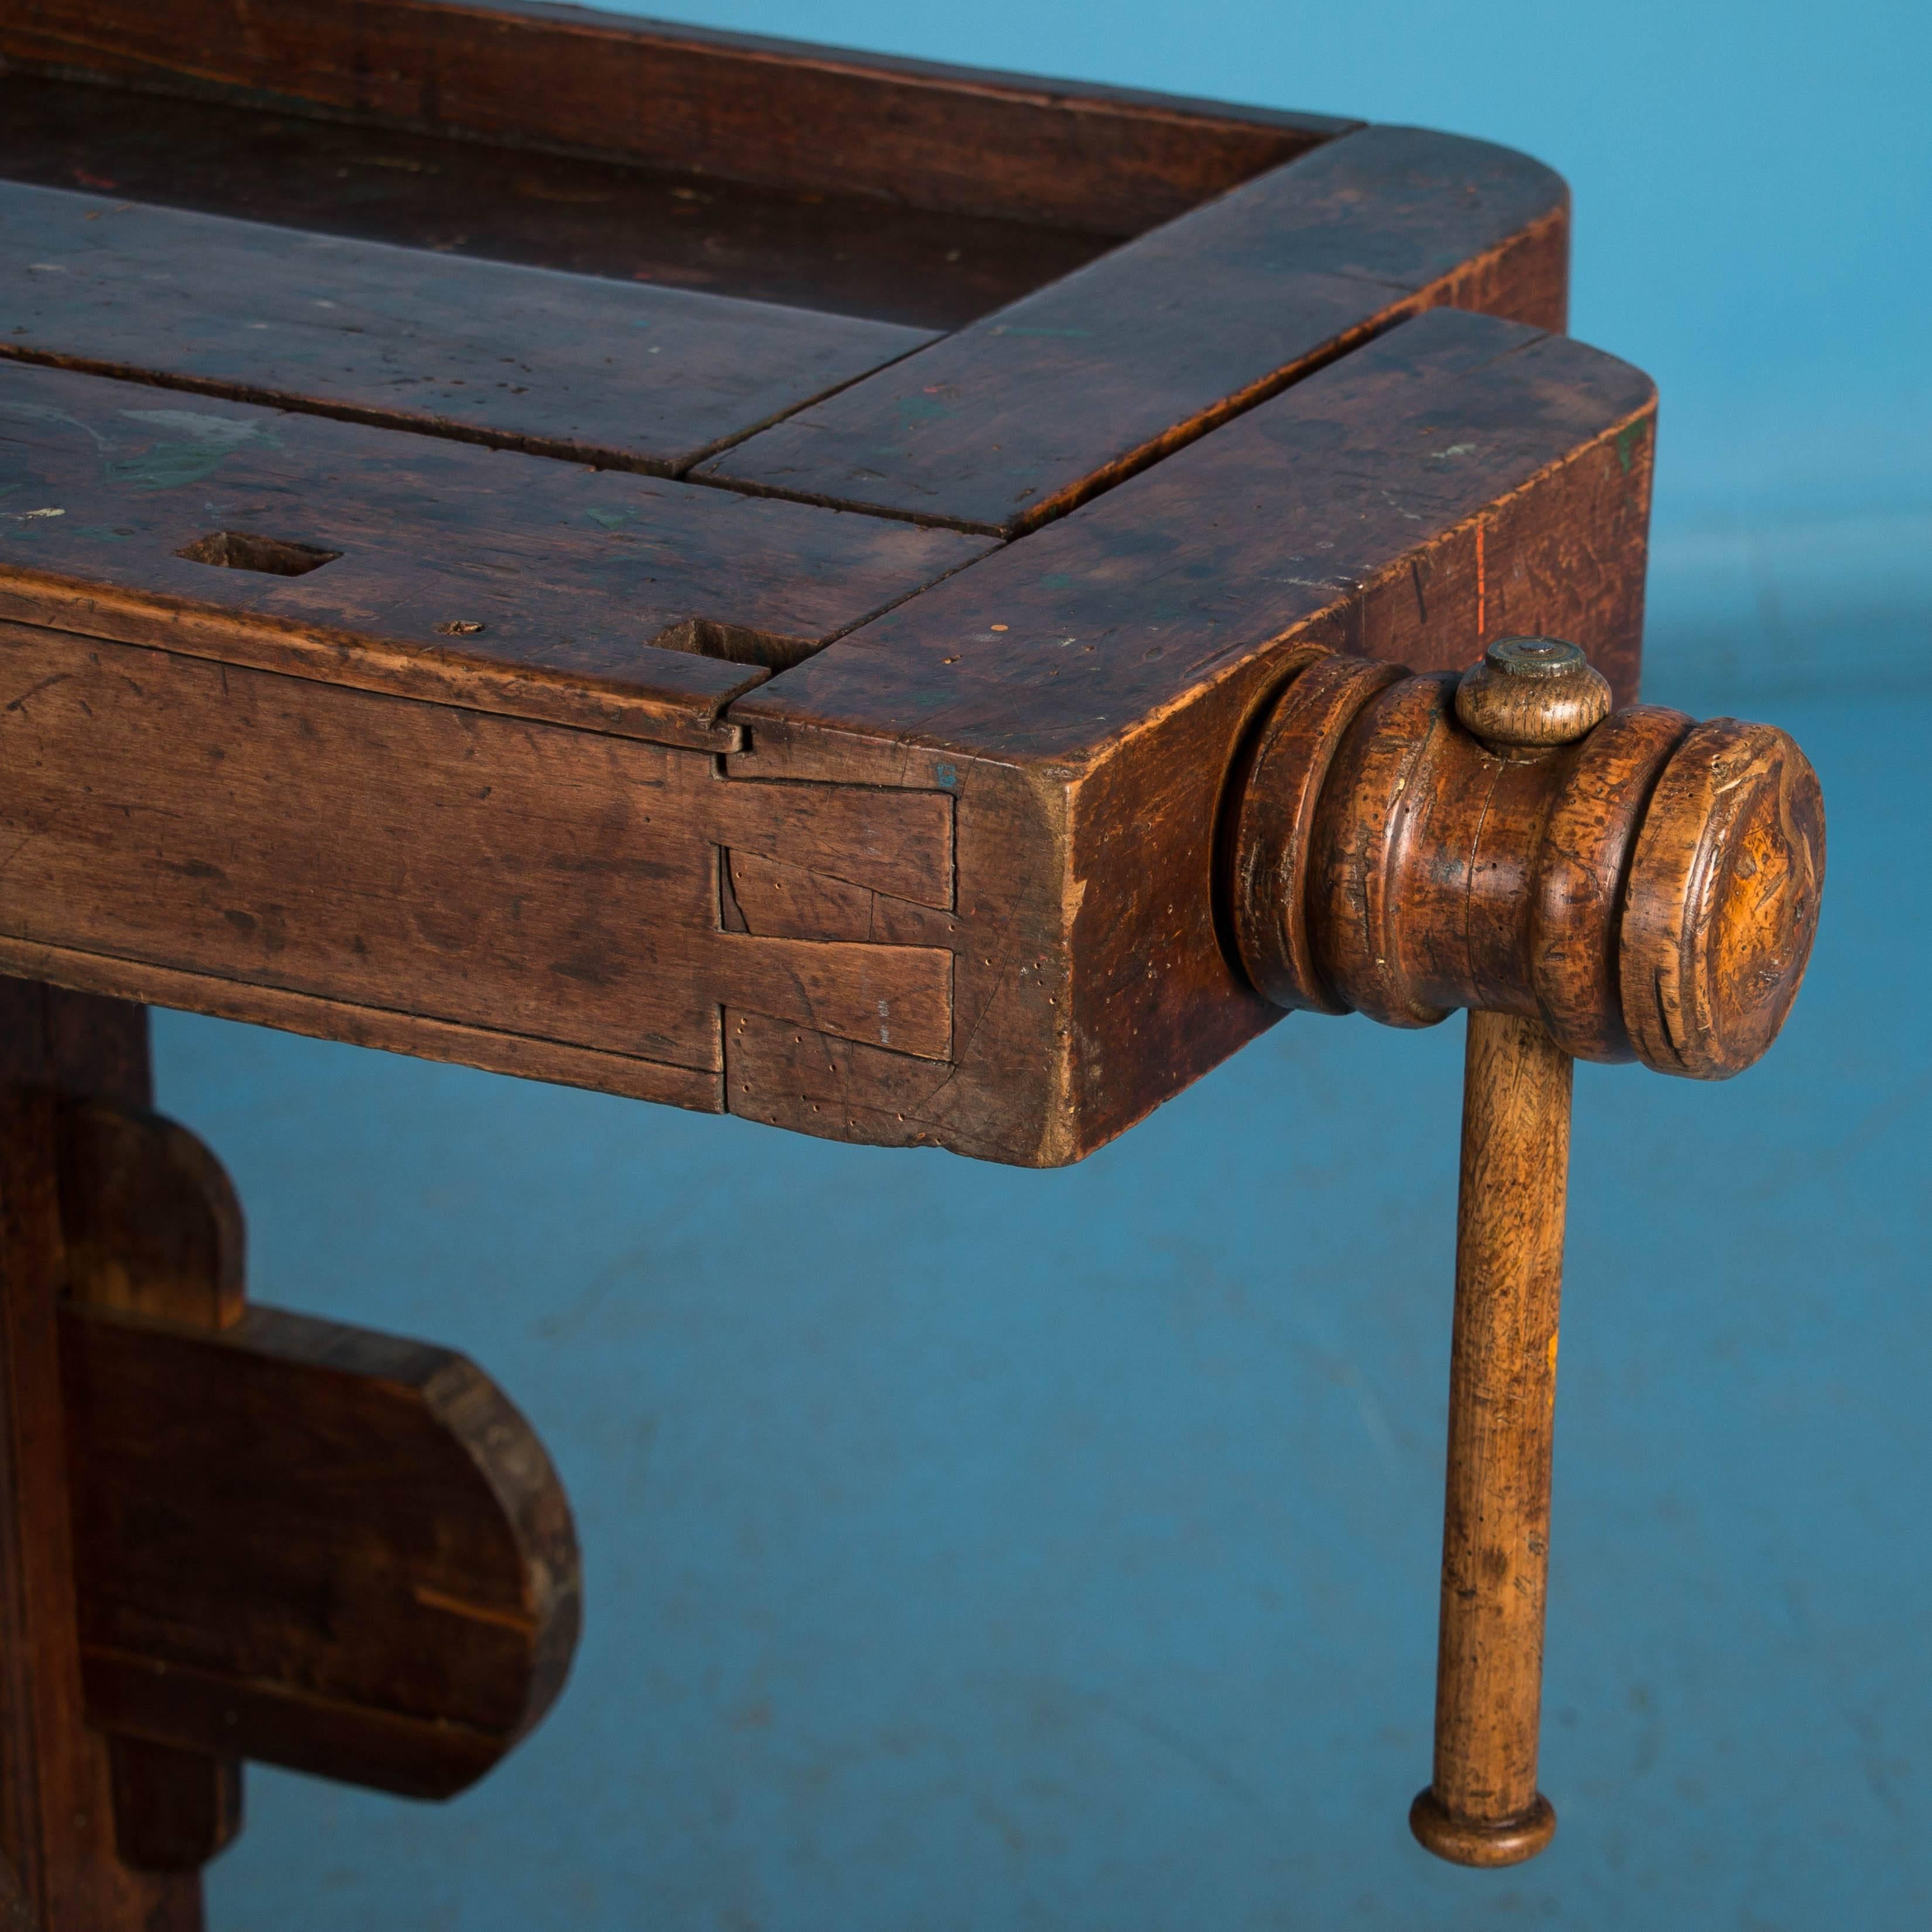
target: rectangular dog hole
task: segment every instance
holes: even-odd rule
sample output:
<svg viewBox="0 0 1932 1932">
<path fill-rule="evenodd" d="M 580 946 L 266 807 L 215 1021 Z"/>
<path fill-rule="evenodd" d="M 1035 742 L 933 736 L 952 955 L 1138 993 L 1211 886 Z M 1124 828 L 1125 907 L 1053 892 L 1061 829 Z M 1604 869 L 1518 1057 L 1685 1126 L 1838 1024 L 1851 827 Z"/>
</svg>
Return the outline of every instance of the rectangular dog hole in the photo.
<svg viewBox="0 0 1932 1932">
<path fill-rule="evenodd" d="M 673 625 L 650 640 L 656 647 L 693 652 L 743 664 L 764 666 L 776 671 L 787 669 L 814 654 L 821 646 L 814 640 L 781 635 L 694 617 Z"/>
<path fill-rule="evenodd" d="M 176 556 L 202 565 L 293 578 L 304 575 L 340 557 L 341 552 L 241 532 L 218 531 L 209 534 L 176 551 Z"/>
</svg>

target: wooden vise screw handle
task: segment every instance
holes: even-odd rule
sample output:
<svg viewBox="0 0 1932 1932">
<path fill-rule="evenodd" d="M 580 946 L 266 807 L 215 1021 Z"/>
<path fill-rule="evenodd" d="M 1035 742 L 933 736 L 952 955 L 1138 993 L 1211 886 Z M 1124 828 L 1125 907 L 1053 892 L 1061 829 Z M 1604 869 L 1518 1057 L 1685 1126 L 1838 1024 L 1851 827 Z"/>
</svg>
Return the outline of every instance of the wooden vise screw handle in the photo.
<svg viewBox="0 0 1932 1932">
<path fill-rule="evenodd" d="M 1611 715 L 1609 688 L 1574 644 L 1544 638 L 1503 640 L 1459 680 L 1325 653 L 1307 659 L 1252 740 L 1226 818 L 1228 914 L 1244 968 L 1256 988 L 1278 1004 L 1422 1027 L 1468 1009 L 1433 1775 L 1411 1810 L 1412 1829 L 1429 1850 L 1465 1865 L 1506 1866 L 1535 1856 L 1554 1834 L 1556 1814 L 1536 1786 L 1553 1414 L 1573 1059 L 1630 1060 L 1691 1078 L 1724 1078 L 1754 1062 L 1775 1037 L 1799 987 L 1815 931 L 1824 865 L 1823 806 L 1814 772 L 1789 736 L 1770 728 L 1637 705 Z"/>
</svg>

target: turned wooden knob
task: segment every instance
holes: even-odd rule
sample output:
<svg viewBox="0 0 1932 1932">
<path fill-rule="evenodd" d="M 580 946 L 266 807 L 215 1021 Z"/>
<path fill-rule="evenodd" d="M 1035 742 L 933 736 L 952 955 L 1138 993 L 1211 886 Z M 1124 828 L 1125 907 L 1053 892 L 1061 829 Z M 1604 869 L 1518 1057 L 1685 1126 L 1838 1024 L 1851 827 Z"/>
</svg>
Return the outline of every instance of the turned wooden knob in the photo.
<svg viewBox="0 0 1932 1932">
<path fill-rule="evenodd" d="M 1446 1860 L 1491 1868 L 1522 1862 L 1550 1842 L 1557 1818 L 1537 1782 L 1553 1418 L 1574 1058 L 1640 1059 L 1660 1072 L 1726 1078 L 1758 1059 L 1780 1029 L 1801 982 L 1815 932 L 1825 857 L 1822 801 L 1815 774 L 1790 737 L 1772 728 L 1638 705 L 1612 713 L 1609 687 L 1574 644 L 1544 638 L 1502 640 L 1462 676 L 1424 676 L 1338 654 L 1306 661 L 1252 739 L 1226 812 L 1228 922 L 1252 984 L 1276 1004 L 1422 1027 L 1468 1008 L 1432 1774 L 1409 1814 L 1415 1838 Z"/>
<path fill-rule="evenodd" d="M 1280 1006 L 1334 1012 L 1355 1010 L 1400 1027 L 1431 1025 L 1460 1007 L 1539 1018 L 1568 1054 L 1600 1062 L 1638 1058 L 1658 1071 L 1699 1078 L 1726 1078 L 1754 1062 L 1777 1035 L 1799 986 L 1815 932 L 1824 862 L 1823 808 L 1816 774 L 1789 736 L 1773 728 L 1640 705 L 1610 713 L 1607 687 L 1572 644 L 1514 638 L 1495 645 L 1468 674 L 1422 676 L 1340 654 L 1316 658 L 1288 685 L 1255 739 L 1231 815 L 1230 920 L 1243 966 L 1256 988 Z"/>
</svg>

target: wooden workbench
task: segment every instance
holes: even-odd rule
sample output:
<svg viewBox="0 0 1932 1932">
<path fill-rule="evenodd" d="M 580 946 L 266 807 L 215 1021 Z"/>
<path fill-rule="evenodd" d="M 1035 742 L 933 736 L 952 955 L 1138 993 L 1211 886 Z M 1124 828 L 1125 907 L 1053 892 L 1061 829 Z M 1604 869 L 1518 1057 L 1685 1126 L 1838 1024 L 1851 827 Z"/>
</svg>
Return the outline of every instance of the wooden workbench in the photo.
<svg viewBox="0 0 1932 1932">
<path fill-rule="evenodd" d="M 1323 651 L 1456 670 L 1509 632 L 1574 638 L 1626 701 L 1637 679 L 1654 397 L 1642 374 L 1564 336 L 1568 197 L 1548 169 L 1478 140 L 664 28 L 523 0 L 14 0 L 0 25 L 0 1046 L 5 1427 L 0 1430 L 0 1843 L 30 1923 L 106 1932 L 196 1924 L 200 1864 L 233 1832 L 244 1756 L 434 1796 L 480 1776 L 561 1685 L 576 1624 L 575 1552 L 562 1495 L 527 1426 L 460 1358 L 249 1307 L 233 1197 L 206 1150 L 150 1113 L 142 1007 L 173 1006 L 857 1141 L 1042 1166 L 1074 1161 L 1126 1128 L 1280 1016 L 1242 967 L 1223 892 L 1228 787 L 1286 680 Z"/>
</svg>

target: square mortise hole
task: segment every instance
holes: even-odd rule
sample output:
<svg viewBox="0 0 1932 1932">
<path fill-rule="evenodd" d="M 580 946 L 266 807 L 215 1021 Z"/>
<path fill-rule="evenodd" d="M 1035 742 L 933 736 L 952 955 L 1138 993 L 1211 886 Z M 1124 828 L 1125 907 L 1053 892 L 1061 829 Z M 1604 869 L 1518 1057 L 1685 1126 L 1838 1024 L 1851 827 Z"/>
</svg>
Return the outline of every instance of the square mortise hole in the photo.
<svg viewBox="0 0 1932 1932">
<path fill-rule="evenodd" d="M 290 577 L 302 576 L 340 557 L 341 552 L 238 532 L 219 531 L 208 534 L 174 553 L 184 560 L 203 565 Z"/>
<path fill-rule="evenodd" d="M 695 617 L 674 624 L 649 640 L 657 648 L 700 654 L 746 665 L 763 665 L 775 671 L 789 668 L 815 653 L 821 646 L 813 639 L 787 636 Z"/>
</svg>

